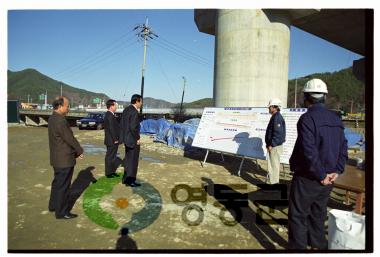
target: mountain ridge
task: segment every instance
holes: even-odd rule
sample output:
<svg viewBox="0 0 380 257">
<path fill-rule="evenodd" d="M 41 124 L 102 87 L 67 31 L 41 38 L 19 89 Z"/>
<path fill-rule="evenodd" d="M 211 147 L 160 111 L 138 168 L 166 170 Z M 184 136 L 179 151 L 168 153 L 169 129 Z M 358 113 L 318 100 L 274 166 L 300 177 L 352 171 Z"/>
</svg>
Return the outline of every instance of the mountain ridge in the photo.
<svg viewBox="0 0 380 257">
<path fill-rule="evenodd" d="M 43 96 L 40 100 L 40 95 L 48 91 L 48 97 L 47 102 L 51 103 L 54 98 L 50 96 L 59 96 L 62 84 L 63 93 L 70 101 L 72 106 L 85 105 L 95 105 L 94 100 L 96 97 L 106 102 L 109 98 L 105 93 L 98 93 L 74 87 L 46 76 L 35 69 L 30 68 L 19 71 L 12 71 L 8 70 L 8 99 L 16 99 L 25 102 L 28 100 L 28 94 L 31 101 L 40 104 L 44 103 Z M 303 102 L 302 88 L 308 79 L 316 77 L 321 79 L 327 83 L 329 92 L 326 103 L 329 108 L 334 109 L 341 109 L 347 112 L 351 111 L 356 112 L 365 110 L 365 96 L 364 83 L 356 79 L 352 72 L 352 67 L 333 72 L 317 73 L 302 77 L 297 79 L 297 107 L 301 107 Z M 178 108 L 178 103 L 173 103 L 163 100 L 150 97 L 144 97 L 144 108 Z M 192 102 L 183 104 L 183 108 L 200 108 L 213 106 L 213 98 L 204 98 Z M 288 98 L 287 107 L 294 107 L 294 98 L 296 79 L 291 79 L 288 85 Z M 129 105 L 129 101 L 120 101 L 116 99 L 120 104 Z"/>
</svg>

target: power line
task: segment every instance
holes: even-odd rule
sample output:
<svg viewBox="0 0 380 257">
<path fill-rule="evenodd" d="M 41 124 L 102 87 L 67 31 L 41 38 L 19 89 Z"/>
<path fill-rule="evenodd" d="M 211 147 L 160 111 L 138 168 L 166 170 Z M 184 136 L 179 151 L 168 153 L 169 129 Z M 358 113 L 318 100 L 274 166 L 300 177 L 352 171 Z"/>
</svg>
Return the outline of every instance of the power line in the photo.
<svg viewBox="0 0 380 257">
<path fill-rule="evenodd" d="M 74 69 L 78 66 L 80 66 L 88 62 L 88 60 L 90 60 L 96 56 L 100 53 L 104 51 L 112 45 L 114 44 L 131 33 L 132 33 L 132 30 L 126 33 L 114 40 L 113 40 L 109 43 L 108 43 L 92 54 L 89 55 L 77 63 L 58 72 L 52 74 L 51 76 L 55 76 L 63 74 L 70 70 Z"/>
<path fill-rule="evenodd" d="M 176 95 L 170 82 L 168 77 L 164 71 L 160 62 L 158 58 L 157 57 L 157 61 L 159 68 L 160 66 L 160 70 L 164 77 L 167 81 L 167 82 L 172 93 L 174 98 L 176 98 Z M 154 56 L 153 60 L 156 61 L 155 54 L 155 52 L 153 55 L 153 48 L 149 47 L 149 49 L 150 49 L 152 53 L 152 57 Z"/>
<path fill-rule="evenodd" d="M 118 45 L 111 48 L 105 52 L 97 56 L 93 56 L 92 59 L 89 59 L 85 62 L 78 66 L 78 65 L 75 67 L 73 67 L 65 72 L 61 73 L 61 76 L 65 74 L 69 74 L 74 73 L 81 69 L 85 69 L 89 66 L 90 66 L 94 63 L 96 63 L 108 57 L 113 55 L 125 47 L 125 42 L 120 42 Z"/>
<path fill-rule="evenodd" d="M 207 60 L 203 58 L 201 58 L 185 51 L 172 46 L 173 45 L 167 44 L 168 43 L 162 41 L 158 41 L 158 43 L 171 49 L 177 52 L 194 60 L 204 63 L 208 65 L 210 65 L 210 62 Z"/>
<path fill-rule="evenodd" d="M 165 43 L 160 41 L 155 41 L 156 44 L 170 51 L 174 52 L 178 55 L 183 56 L 181 57 L 186 58 L 195 62 L 201 63 L 206 65 L 210 65 L 211 64 L 206 61 L 202 60 L 198 58 L 188 54 L 182 51 L 180 51 Z"/>
<path fill-rule="evenodd" d="M 90 62 L 83 66 L 71 71 L 71 72 L 64 76 L 67 78 L 68 77 L 75 76 L 75 74 L 77 74 L 87 70 L 97 65 L 102 63 L 103 61 L 108 59 L 113 56 L 114 56 L 124 50 L 136 44 L 138 42 L 134 41 L 136 42 L 133 42 L 127 46 L 123 46 L 116 48 L 111 51 L 107 53 L 108 55 L 103 54 L 103 55 L 97 57 Z"/>
<path fill-rule="evenodd" d="M 108 58 L 115 56 L 116 54 L 120 54 L 117 56 L 120 57 L 122 53 L 121 51 L 125 50 L 130 47 L 136 44 L 137 44 L 137 42 L 133 42 L 133 43 L 125 47 L 119 51 L 114 51 L 113 53 L 102 60 L 109 60 L 107 62 L 103 62 L 99 61 L 93 65 L 92 66 L 88 66 L 80 70 L 78 70 L 73 73 L 67 77 L 65 78 L 68 79 L 72 79 L 77 77 L 85 72 L 92 72 L 108 65 L 118 60 L 120 60 L 120 58 L 116 58 L 110 59 Z M 130 49 L 133 51 L 128 51 L 123 54 L 126 54 L 130 52 L 135 51 L 135 49 Z"/>
<path fill-rule="evenodd" d="M 181 49 L 182 51 L 194 56 L 200 59 L 201 59 L 206 62 L 209 63 L 209 62 L 210 61 L 205 58 L 184 48 L 180 46 L 165 39 L 161 36 L 160 39 L 164 41 L 168 44 L 173 46 L 174 47 L 178 49 Z"/>
<path fill-rule="evenodd" d="M 196 63 L 199 64 L 206 66 L 210 66 L 210 64 L 204 62 L 185 55 L 173 49 L 167 47 L 167 46 L 159 44 L 158 41 L 153 41 L 155 45 L 156 45 L 162 48 L 179 56 L 186 59 Z"/>
</svg>

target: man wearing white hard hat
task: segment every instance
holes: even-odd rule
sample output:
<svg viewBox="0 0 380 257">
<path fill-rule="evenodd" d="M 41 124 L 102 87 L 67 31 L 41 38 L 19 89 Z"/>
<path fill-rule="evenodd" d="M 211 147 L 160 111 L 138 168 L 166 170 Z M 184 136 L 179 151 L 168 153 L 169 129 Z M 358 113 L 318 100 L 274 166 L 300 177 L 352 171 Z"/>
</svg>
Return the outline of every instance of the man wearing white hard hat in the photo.
<svg viewBox="0 0 380 257">
<path fill-rule="evenodd" d="M 286 133 L 285 122 L 281 114 L 280 115 L 281 102 L 278 98 L 274 98 L 269 101 L 268 107 L 270 115 L 272 115 L 267 127 L 266 131 L 265 140 L 267 151 L 268 171 L 267 184 L 279 184 L 280 164 L 280 156 L 283 151 L 283 144 L 285 140 Z"/>
<path fill-rule="evenodd" d="M 313 249 L 327 249 L 327 242 L 325 232 L 324 224 L 327 217 L 327 204 L 334 182 L 339 174 L 343 173 L 346 161 L 348 156 L 347 151 L 347 141 L 344 135 L 344 126 L 339 116 L 334 112 L 327 109 L 324 104 L 328 93 L 326 84 L 321 79 L 311 79 L 305 85 L 303 90 L 304 96 L 304 104 L 308 109 L 306 113 L 301 116 L 297 124 L 297 130 L 298 136 L 291 156 L 289 161 L 290 169 L 294 174 L 291 184 L 289 200 L 288 223 L 288 249 L 305 249 L 309 246 Z"/>
</svg>

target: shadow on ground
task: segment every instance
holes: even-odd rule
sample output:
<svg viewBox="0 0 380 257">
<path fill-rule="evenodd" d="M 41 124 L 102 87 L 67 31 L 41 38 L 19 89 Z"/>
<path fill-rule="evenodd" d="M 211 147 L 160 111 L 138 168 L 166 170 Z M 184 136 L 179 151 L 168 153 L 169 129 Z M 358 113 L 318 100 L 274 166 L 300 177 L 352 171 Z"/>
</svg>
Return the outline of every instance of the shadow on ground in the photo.
<svg viewBox="0 0 380 257">
<path fill-rule="evenodd" d="M 131 238 L 128 236 L 129 232 L 128 228 L 122 228 L 120 231 L 120 237 L 117 241 L 116 246 L 116 250 L 131 251 L 139 249 L 137 247 L 137 246 L 136 242 Z"/>
<path fill-rule="evenodd" d="M 227 226 L 232 226 L 239 222 L 247 231 L 249 231 L 252 235 L 264 249 L 276 249 L 275 243 L 279 246 L 285 248 L 287 243 L 270 225 L 274 222 L 280 224 L 284 222 L 284 220 L 279 220 L 273 217 L 269 219 L 263 219 L 258 211 L 255 211 L 248 206 L 248 201 L 252 201 L 256 206 L 258 210 L 262 209 L 257 205 L 274 207 L 277 209 L 280 207 L 287 208 L 287 199 L 280 199 L 287 196 L 286 189 L 282 192 L 278 192 L 280 197 L 278 200 L 273 200 L 274 198 L 273 192 L 276 192 L 277 188 L 269 188 L 268 185 L 262 186 L 264 189 L 259 190 L 252 193 L 241 193 L 234 189 L 245 189 L 244 185 L 231 185 L 215 184 L 211 179 L 203 177 L 202 179 L 205 183 L 204 190 L 211 196 L 215 198 L 222 208 L 221 216 L 220 217 L 223 223 Z M 228 219 L 223 215 L 225 212 L 229 212 L 230 216 L 234 217 L 234 220 Z M 277 201 L 282 201 L 280 206 L 274 206 L 280 203 Z M 272 200 L 266 200 L 265 198 L 270 199 Z"/>
<path fill-rule="evenodd" d="M 76 178 L 73 182 L 70 189 L 69 202 L 69 210 L 71 210 L 75 204 L 75 203 L 86 189 L 92 183 L 96 183 L 97 181 L 92 172 L 95 168 L 94 166 L 90 166 L 85 169 L 81 170 Z"/>
<path fill-rule="evenodd" d="M 206 163 L 222 166 L 226 169 L 233 175 L 237 176 L 239 168 L 242 158 L 240 157 L 224 154 L 222 157 L 222 154 L 211 151 L 209 152 Z M 250 173 L 254 172 L 256 175 L 266 176 L 267 171 L 260 166 L 255 160 L 251 159 L 245 159 L 243 163 L 242 170 L 243 171 Z M 184 157 L 190 159 L 199 161 L 202 166 L 207 150 L 198 148 L 194 148 L 184 149 Z"/>
</svg>

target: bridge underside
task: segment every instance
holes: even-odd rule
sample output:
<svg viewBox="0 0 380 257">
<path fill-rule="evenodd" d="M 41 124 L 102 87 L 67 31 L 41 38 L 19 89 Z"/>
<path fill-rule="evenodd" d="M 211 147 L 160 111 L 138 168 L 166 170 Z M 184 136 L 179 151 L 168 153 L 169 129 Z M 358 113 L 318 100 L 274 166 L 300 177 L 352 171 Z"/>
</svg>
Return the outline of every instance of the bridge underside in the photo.
<svg viewBox="0 0 380 257">
<path fill-rule="evenodd" d="M 302 30 L 312 34 L 346 49 L 361 55 L 365 55 L 365 9 L 322 9 L 320 11 L 310 15 L 293 20 L 292 25 Z"/>
<path fill-rule="evenodd" d="M 365 9 L 292 9 L 286 10 L 282 10 L 288 13 L 292 25 L 298 28 L 351 51 L 364 56 L 365 54 Z M 206 33 L 211 35 L 215 35 L 216 9 L 196 9 L 194 14 L 195 22 L 197 25 L 200 32 Z"/>
<path fill-rule="evenodd" d="M 195 22 L 200 32 L 215 35 L 214 89 L 213 93 L 214 105 L 218 107 L 228 106 L 232 107 L 241 106 L 264 107 L 271 98 L 279 98 L 285 108 L 287 103 L 290 32 L 290 27 L 294 26 L 300 29 L 355 53 L 365 56 L 366 52 L 366 9 L 217 9 L 203 9 L 194 11 Z M 363 80 L 365 72 L 365 58 L 358 62 L 353 63 L 354 73 L 358 79 Z"/>
</svg>

